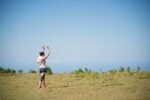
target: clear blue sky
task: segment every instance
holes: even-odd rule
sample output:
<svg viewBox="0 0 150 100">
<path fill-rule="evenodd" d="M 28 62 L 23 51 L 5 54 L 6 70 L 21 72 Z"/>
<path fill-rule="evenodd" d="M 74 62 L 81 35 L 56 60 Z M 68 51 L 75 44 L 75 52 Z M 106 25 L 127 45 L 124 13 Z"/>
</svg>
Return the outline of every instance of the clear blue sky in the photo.
<svg viewBox="0 0 150 100">
<path fill-rule="evenodd" d="M 67 71 L 76 69 L 78 67 L 92 67 L 96 69 L 106 69 L 102 66 L 109 65 L 107 66 L 116 65 L 124 65 L 131 66 L 137 65 L 141 66 L 144 65 L 146 69 L 150 69 L 150 4 L 150 0 L 0 0 L 0 42 L 1 48 L 0 65 L 19 69 L 37 69 L 36 58 L 40 49 L 41 45 L 49 45 L 51 49 L 51 55 L 47 62 L 52 68 L 56 72 Z"/>
</svg>

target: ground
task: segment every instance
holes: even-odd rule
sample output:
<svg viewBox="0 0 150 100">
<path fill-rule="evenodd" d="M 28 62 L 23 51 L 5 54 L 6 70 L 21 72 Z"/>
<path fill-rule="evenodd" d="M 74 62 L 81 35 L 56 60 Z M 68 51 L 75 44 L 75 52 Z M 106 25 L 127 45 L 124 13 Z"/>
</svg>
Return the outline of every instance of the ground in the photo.
<svg viewBox="0 0 150 100">
<path fill-rule="evenodd" d="M 38 89 L 38 82 L 40 75 L 38 74 L 0 74 L 0 100 L 123 100 L 146 100 L 150 99 L 150 79 L 149 75 L 150 72 L 143 72 L 142 74 L 137 73 L 133 74 L 125 73 L 119 73 L 115 74 L 111 73 L 104 73 L 98 74 L 100 73 L 82 74 L 73 74 L 69 73 L 48 75 L 46 77 L 46 81 L 47 87 L 45 88 Z"/>
</svg>

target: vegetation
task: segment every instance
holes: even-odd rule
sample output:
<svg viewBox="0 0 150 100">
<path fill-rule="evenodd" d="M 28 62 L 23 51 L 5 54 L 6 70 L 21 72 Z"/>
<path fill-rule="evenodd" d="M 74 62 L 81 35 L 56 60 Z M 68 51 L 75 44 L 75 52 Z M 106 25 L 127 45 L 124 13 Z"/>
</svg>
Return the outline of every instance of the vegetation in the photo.
<svg viewBox="0 0 150 100">
<path fill-rule="evenodd" d="M 142 100 L 146 100 L 150 98 L 150 86 L 149 88 L 150 80 L 150 72 L 148 71 L 141 71 L 141 67 L 138 67 L 134 70 L 129 67 L 125 68 L 123 67 L 118 68 L 120 69 L 113 69 L 109 71 L 105 72 L 96 72 L 91 70 L 87 68 L 81 69 L 83 68 L 80 68 L 75 71 L 71 73 L 60 74 L 53 74 L 53 72 L 48 66 L 46 70 L 48 74 L 52 74 L 54 75 L 46 75 L 46 82 L 47 86 L 48 87 L 39 89 L 37 88 L 38 84 L 39 75 L 35 70 L 31 69 L 28 74 L 14 74 L 12 75 L 7 73 L 16 73 L 16 71 L 12 69 L 0 67 L 0 73 L 5 73 L 7 74 L 1 74 L 0 77 L 0 100 L 22 100 L 22 98 L 25 100 L 42 100 L 40 99 L 47 100 L 88 100 L 100 100 L 100 99 L 104 100 L 108 100 L 115 99 L 113 100 L 130 99 L 135 100 L 139 99 Z M 18 70 L 18 73 L 23 73 L 23 70 Z M 30 73 L 34 73 L 35 74 L 30 74 Z"/>
<path fill-rule="evenodd" d="M 19 71 L 18 69 L 18 73 L 23 73 L 23 70 L 20 69 Z"/>
<path fill-rule="evenodd" d="M 16 72 L 17 71 L 13 69 L 0 67 L 0 73 L 11 73 L 15 74 Z"/>
<path fill-rule="evenodd" d="M 131 72 L 131 68 L 129 67 L 127 67 L 127 72 L 130 73 Z"/>
<path fill-rule="evenodd" d="M 17 72 L 20 74 L 24 72 L 22 71 L 24 70 L 20 69 L 17 71 L 13 69 L 1 67 L 0 65 L 0 73 L 8 73 L 15 74 Z M 47 67 L 46 69 L 46 73 L 49 74 L 53 74 L 53 73 L 50 67 Z M 32 69 L 30 69 L 28 73 L 37 73 L 37 71 Z"/>
<path fill-rule="evenodd" d="M 140 72 L 141 70 L 141 69 L 138 65 L 136 72 Z"/>
<path fill-rule="evenodd" d="M 37 73 L 36 70 L 31 69 L 30 68 L 29 73 Z"/>
<path fill-rule="evenodd" d="M 50 67 L 47 66 L 46 69 L 46 73 L 52 75 L 53 73 Z"/>
<path fill-rule="evenodd" d="M 113 69 L 106 72 L 107 73 L 108 72 L 113 75 L 114 75 L 118 73 L 132 73 L 132 74 L 140 72 L 139 73 L 141 72 L 141 68 L 139 67 L 137 67 L 136 71 L 132 70 L 131 71 L 131 67 L 125 67 L 127 68 L 123 67 L 118 68 L 120 69 Z M 96 73 L 102 73 L 100 72 L 95 72 L 87 68 L 81 69 L 83 68 L 80 68 L 76 70 L 72 73 L 78 74 L 82 74 L 87 73 L 85 74 Z"/>
<path fill-rule="evenodd" d="M 128 74 L 127 68 L 126 70 L 125 68 L 124 72 L 117 70 L 113 70 L 112 72 L 116 74 L 112 74 L 111 71 L 109 72 L 100 73 L 92 71 L 89 74 L 89 70 L 85 69 L 79 70 L 83 73 L 73 73 L 46 75 L 46 81 L 47 87 L 45 88 L 38 89 L 38 83 L 40 75 L 35 73 L 36 74 L 13 74 L 15 75 L 6 74 L 0 75 L 0 100 L 53 100 L 113 100 L 123 100 L 121 99 L 130 100 L 149 100 L 150 96 L 150 86 L 149 88 L 150 80 L 150 73 L 149 71 L 145 72 L 145 71 L 136 72 L 131 70 L 132 74 Z"/>
<path fill-rule="evenodd" d="M 93 71 L 87 68 L 84 69 L 80 68 L 74 72 L 72 72 L 76 74 L 87 73 L 91 73 Z"/>
<path fill-rule="evenodd" d="M 93 76 L 93 78 L 97 78 L 100 77 L 100 74 L 105 73 L 110 73 L 112 75 L 119 75 L 119 73 L 124 73 L 132 75 L 137 75 L 139 72 L 139 74 L 138 76 L 140 77 L 139 75 L 140 75 L 143 76 L 142 72 L 140 67 L 139 66 L 135 69 L 137 70 L 131 70 L 131 68 L 129 67 L 123 68 L 125 67 L 121 67 L 118 69 L 113 69 L 106 72 L 96 72 L 91 70 L 87 68 L 82 68 L 84 69 L 80 68 L 71 73 L 76 74 L 77 77 L 84 77 L 89 76 L 87 77 Z M 0 73 L 8 73 L 15 74 L 16 72 L 16 70 L 8 68 L 5 68 L 0 66 Z M 51 68 L 49 67 L 46 68 L 46 73 L 52 75 L 53 73 Z M 37 71 L 32 69 L 27 73 L 37 73 Z M 18 69 L 18 73 L 23 73 L 23 70 L 20 69 L 19 71 Z"/>
<path fill-rule="evenodd" d="M 125 71 L 124 67 L 120 67 L 119 72 L 124 72 Z"/>
</svg>

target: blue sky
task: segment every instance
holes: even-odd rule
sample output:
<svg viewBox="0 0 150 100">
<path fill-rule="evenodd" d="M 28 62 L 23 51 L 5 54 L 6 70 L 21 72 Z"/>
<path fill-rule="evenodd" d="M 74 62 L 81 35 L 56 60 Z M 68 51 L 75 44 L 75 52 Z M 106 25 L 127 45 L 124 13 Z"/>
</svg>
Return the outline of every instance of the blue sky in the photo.
<svg viewBox="0 0 150 100">
<path fill-rule="evenodd" d="M 106 69 L 115 66 L 145 66 L 144 69 L 150 69 L 150 28 L 150 0 L 1 0 L 0 5 L 1 9 L 0 10 L 1 14 L 0 19 L 0 40 L 1 50 L 0 65 L 3 66 L 10 67 L 18 69 L 38 69 L 38 65 L 36 63 L 36 58 L 40 49 L 41 45 L 49 45 L 51 49 L 51 55 L 47 62 L 52 68 L 55 72 L 68 71 L 76 69 L 79 67 L 89 67 L 97 70 L 102 69 Z"/>
</svg>

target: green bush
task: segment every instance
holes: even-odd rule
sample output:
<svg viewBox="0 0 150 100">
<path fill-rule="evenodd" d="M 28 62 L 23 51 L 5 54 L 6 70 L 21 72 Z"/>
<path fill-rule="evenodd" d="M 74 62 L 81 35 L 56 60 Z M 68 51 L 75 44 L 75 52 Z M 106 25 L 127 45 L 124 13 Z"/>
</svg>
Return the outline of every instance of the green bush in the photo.
<svg viewBox="0 0 150 100">
<path fill-rule="evenodd" d="M 23 73 L 23 70 L 18 70 L 18 73 Z"/>
<path fill-rule="evenodd" d="M 17 72 L 15 71 L 17 70 L 11 69 L 11 73 L 15 73 L 14 74 Z"/>
<path fill-rule="evenodd" d="M 80 68 L 73 73 L 77 74 L 86 73 L 91 73 L 93 71 L 87 68 L 81 69 L 83 68 Z"/>
<path fill-rule="evenodd" d="M 5 69 L 2 67 L 0 67 L 0 73 L 5 73 Z"/>
<path fill-rule="evenodd" d="M 74 72 L 77 74 L 79 74 L 85 72 L 80 68 Z"/>
<path fill-rule="evenodd" d="M 124 67 L 120 67 L 119 70 L 119 72 L 124 72 L 125 71 Z"/>
<path fill-rule="evenodd" d="M 86 70 L 82 71 L 86 73 L 91 73 L 93 71 L 87 68 L 84 69 Z"/>
<path fill-rule="evenodd" d="M 10 68 L 6 68 L 8 69 L 5 69 L 5 73 L 11 73 L 11 69 Z"/>
<path fill-rule="evenodd" d="M 131 68 L 129 67 L 127 67 L 127 72 L 131 73 Z"/>
<path fill-rule="evenodd" d="M 117 70 L 113 69 L 108 71 L 110 72 L 109 73 L 113 75 L 116 74 Z"/>
<path fill-rule="evenodd" d="M 0 73 L 14 73 L 12 74 L 16 73 L 16 70 L 8 68 L 6 69 L 2 67 L 0 67 Z"/>
<path fill-rule="evenodd" d="M 46 67 L 46 73 L 49 74 L 53 74 L 53 73 L 50 67 Z"/>
<path fill-rule="evenodd" d="M 34 70 L 32 69 L 28 71 L 30 72 L 28 73 L 38 73 Z"/>
<path fill-rule="evenodd" d="M 136 70 L 136 72 L 140 72 L 141 70 L 140 66 L 138 66 Z"/>
</svg>

